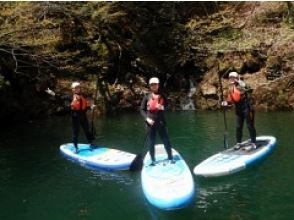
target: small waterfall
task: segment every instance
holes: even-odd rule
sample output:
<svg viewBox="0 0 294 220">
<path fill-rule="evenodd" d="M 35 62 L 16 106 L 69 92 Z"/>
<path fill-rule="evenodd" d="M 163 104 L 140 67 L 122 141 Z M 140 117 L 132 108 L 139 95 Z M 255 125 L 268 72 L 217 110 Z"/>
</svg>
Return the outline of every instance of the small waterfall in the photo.
<svg viewBox="0 0 294 220">
<path fill-rule="evenodd" d="M 190 86 L 189 92 L 187 93 L 187 97 L 186 97 L 182 100 L 181 101 L 181 109 L 184 110 L 195 110 L 195 106 L 192 98 L 193 96 L 196 92 L 196 88 L 192 80 L 190 78 L 189 82 Z"/>
</svg>

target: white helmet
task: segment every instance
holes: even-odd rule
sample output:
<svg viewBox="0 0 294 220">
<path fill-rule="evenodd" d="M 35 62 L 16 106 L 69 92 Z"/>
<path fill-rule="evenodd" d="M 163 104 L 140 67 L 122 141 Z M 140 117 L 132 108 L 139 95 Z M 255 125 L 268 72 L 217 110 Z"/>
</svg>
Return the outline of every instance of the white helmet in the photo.
<svg viewBox="0 0 294 220">
<path fill-rule="evenodd" d="M 76 89 L 75 88 L 81 85 L 80 84 L 79 82 L 73 82 L 71 86 L 72 89 Z"/>
<path fill-rule="evenodd" d="M 232 77 L 238 78 L 239 74 L 236 72 L 230 72 L 229 74 L 229 78 Z"/>
<path fill-rule="evenodd" d="M 158 78 L 156 77 L 152 77 L 151 79 L 150 77 L 149 84 L 149 85 L 152 84 L 159 84 L 160 82 Z"/>
</svg>

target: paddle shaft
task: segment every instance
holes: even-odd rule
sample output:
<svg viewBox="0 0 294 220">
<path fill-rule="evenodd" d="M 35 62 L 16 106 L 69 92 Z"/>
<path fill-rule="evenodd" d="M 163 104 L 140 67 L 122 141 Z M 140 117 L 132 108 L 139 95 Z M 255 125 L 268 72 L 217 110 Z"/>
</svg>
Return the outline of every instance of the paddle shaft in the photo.
<svg viewBox="0 0 294 220">
<path fill-rule="evenodd" d="M 145 148 L 147 143 L 147 139 L 151 131 L 153 125 L 150 125 L 145 135 L 144 141 L 144 145 L 143 148 L 142 148 L 140 153 L 136 155 L 136 156 L 132 162 L 130 166 L 130 171 L 140 171 L 142 169 L 143 165 L 143 151 L 145 151 Z"/>
<path fill-rule="evenodd" d="M 97 99 L 98 87 L 98 74 L 97 76 L 96 83 L 95 94 L 93 96 L 93 100 L 94 106 L 91 111 L 91 127 L 92 137 L 95 138 L 96 134 L 95 128 L 94 125 L 94 121 L 95 109 L 97 102 L 96 104 Z"/>
<path fill-rule="evenodd" d="M 223 114 L 224 122 L 225 131 L 224 132 L 224 148 L 228 148 L 229 147 L 228 142 L 228 130 L 227 126 L 226 111 L 226 107 L 222 105 Z M 227 74 L 230 69 L 230 68 L 221 76 L 220 77 L 219 70 L 219 62 L 218 64 L 218 71 L 219 81 L 221 92 L 221 102 L 225 101 L 224 100 L 223 88 L 222 84 L 222 80 L 223 76 Z"/>
<path fill-rule="evenodd" d="M 92 109 L 91 112 L 91 130 L 92 136 L 94 139 L 95 135 L 94 120 L 94 109 Z"/>
</svg>

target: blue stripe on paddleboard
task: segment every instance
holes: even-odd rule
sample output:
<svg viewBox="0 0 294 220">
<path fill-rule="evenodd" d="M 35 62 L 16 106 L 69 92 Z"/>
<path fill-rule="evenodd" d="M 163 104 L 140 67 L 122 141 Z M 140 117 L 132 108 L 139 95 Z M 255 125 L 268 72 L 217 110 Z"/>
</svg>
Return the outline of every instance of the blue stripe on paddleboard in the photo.
<svg viewBox="0 0 294 220">
<path fill-rule="evenodd" d="M 162 209 L 167 210 L 179 209 L 184 208 L 191 204 L 195 197 L 195 190 L 194 190 L 189 194 L 188 194 L 184 197 L 182 197 L 176 200 L 169 201 L 162 199 L 157 199 L 159 198 L 153 199 L 155 198 L 150 196 L 146 193 L 144 193 L 147 200 L 152 204 L 158 208 Z M 193 187 L 194 189 L 194 184 Z"/>
</svg>

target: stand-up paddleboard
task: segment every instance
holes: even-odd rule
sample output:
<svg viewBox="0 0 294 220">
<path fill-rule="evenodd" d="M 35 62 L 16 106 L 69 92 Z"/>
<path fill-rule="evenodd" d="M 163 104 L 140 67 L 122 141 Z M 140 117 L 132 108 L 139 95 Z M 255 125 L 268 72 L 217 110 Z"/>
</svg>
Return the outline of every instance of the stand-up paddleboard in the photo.
<svg viewBox="0 0 294 220">
<path fill-rule="evenodd" d="M 236 150 L 236 146 L 223 151 L 212 156 L 202 162 L 194 168 L 194 174 L 201 176 L 209 177 L 216 176 L 223 176 L 238 172 L 256 164 L 258 162 L 268 156 L 272 152 L 276 145 L 276 138 L 271 136 L 259 136 L 256 140 L 256 144 L 257 148 L 253 149 L 252 145 L 249 140 L 245 141 L 241 143 L 241 148 L 237 149 Z"/>
<path fill-rule="evenodd" d="M 195 195 L 195 191 L 193 178 L 189 168 L 183 159 L 176 150 L 172 149 L 175 163 L 170 163 L 167 159 L 167 155 L 163 145 L 155 145 L 155 153 L 156 162 L 155 166 L 149 165 L 151 164 L 151 160 L 149 152 L 145 155 L 143 168 L 141 174 L 141 181 L 144 194 L 147 200 L 153 205 L 158 208 L 167 210 L 183 208 L 190 204 L 192 202 Z"/>
<path fill-rule="evenodd" d="M 89 144 L 78 144 L 79 151 L 75 154 L 75 149 L 73 143 L 67 143 L 69 144 L 64 144 L 60 146 L 61 152 L 67 157 L 84 165 L 91 167 L 100 169 L 115 170 L 125 170 L 129 169 L 131 163 L 134 159 L 136 155 L 127 152 L 109 148 L 101 147 L 96 147 L 93 149 L 90 148 Z"/>
</svg>

